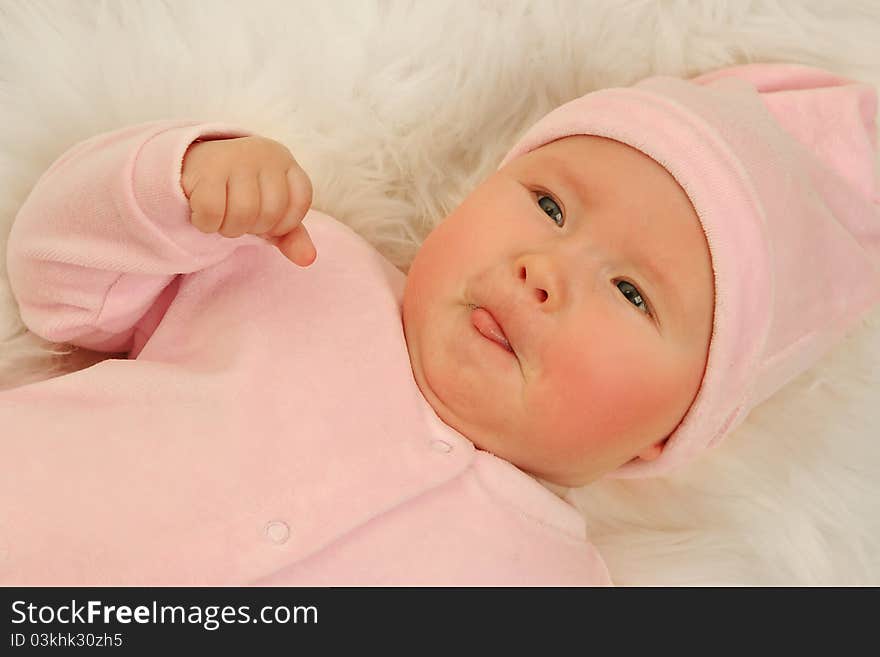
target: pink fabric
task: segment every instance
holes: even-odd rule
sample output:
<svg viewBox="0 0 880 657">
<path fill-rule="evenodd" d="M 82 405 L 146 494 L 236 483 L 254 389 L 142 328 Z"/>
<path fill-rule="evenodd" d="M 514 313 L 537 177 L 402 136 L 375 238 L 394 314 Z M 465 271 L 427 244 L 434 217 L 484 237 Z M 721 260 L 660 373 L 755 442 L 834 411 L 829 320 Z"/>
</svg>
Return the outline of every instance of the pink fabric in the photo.
<svg viewBox="0 0 880 657">
<path fill-rule="evenodd" d="M 99 350 L 128 352 L 128 359 L 111 359 L 74 373 L 0 393 L 0 584 L 51 585 L 577 585 L 610 584 L 609 575 L 576 510 L 510 464 L 480 450 L 436 416 L 413 380 L 400 314 L 405 277 L 363 239 L 333 218 L 313 210 L 304 219 L 319 255 L 308 269 L 297 267 L 259 237 L 207 235 L 192 227 L 179 179 L 184 152 L 194 139 L 251 134 L 230 125 L 159 121 L 99 135 L 71 148 L 42 176 L 16 218 L 8 245 L 8 275 L 25 324 L 39 336 Z"/>
<path fill-rule="evenodd" d="M 877 98 L 874 88 L 816 68 L 787 64 L 750 64 L 722 69 L 688 80 L 665 76 L 650 77 L 629 88 L 602 89 L 564 104 L 533 124 L 498 166 L 556 139 L 579 134 L 604 136 L 635 147 L 665 167 L 687 193 L 702 223 L 712 257 L 716 291 L 713 330 L 706 369 L 697 397 L 655 461 L 632 460 L 607 476 L 612 477 L 660 476 L 693 459 L 707 447 L 714 446 L 739 425 L 751 409 L 817 361 L 880 300 L 880 197 L 875 163 Z"/>
</svg>

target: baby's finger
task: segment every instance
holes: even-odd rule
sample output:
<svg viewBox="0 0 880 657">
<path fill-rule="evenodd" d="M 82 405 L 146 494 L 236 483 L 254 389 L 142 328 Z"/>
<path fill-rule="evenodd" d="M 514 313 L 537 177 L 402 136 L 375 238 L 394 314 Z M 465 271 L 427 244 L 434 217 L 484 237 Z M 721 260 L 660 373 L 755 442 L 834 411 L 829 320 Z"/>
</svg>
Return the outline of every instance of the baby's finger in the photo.
<svg viewBox="0 0 880 657">
<path fill-rule="evenodd" d="M 219 232 L 226 237 L 234 238 L 248 233 L 251 227 L 255 224 L 260 211 L 260 190 L 256 176 L 252 174 L 240 174 L 229 178 L 227 185 L 227 191 L 226 214 L 221 228 Z"/>
<path fill-rule="evenodd" d="M 261 170 L 258 177 L 260 193 L 260 215 L 257 222 L 250 232 L 259 235 L 267 233 L 283 219 L 287 211 L 289 192 L 285 171 L 275 168 Z"/>
<path fill-rule="evenodd" d="M 191 210 L 190 222 L 203 233 L 216 233 L 222 224 L 226 208 L 226 187 L 225 180 L 203 180 L 199 181 L 190 193 L 189 201 Z"/>
<path fill-rule="evenodd" d="M 280 237 L 272 238 L 273 242 L 285 256 L 293 262 L 303 267 L 307 267 L 315 261 L 317 254 L 313 241 L 304 226 L 301 224 L 294 228 L 291 232 L 286 235 Z"/>
<path fill-rule="evenodd" d="M 267 232 L 272 236 L 280 236 L 289 234 L 302 220 L 310 208 L 312 201 L 312 186 L 309 177 L 299 166 L 293 165 L 286 173 L 286 182 L 289 192 L 289 198 L 287 212 L 279 222 Z"/>
</svg>

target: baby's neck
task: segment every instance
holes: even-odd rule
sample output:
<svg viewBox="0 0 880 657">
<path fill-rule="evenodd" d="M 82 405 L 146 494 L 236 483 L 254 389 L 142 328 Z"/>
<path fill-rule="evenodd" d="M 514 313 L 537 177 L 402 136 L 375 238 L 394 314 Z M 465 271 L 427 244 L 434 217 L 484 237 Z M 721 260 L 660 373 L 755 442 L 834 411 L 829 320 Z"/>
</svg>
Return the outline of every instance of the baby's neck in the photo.
<svg viewBox="0 0 880 657">
<path fill-rule="evenodd" d="M 557 484 L 535 477 L 535 479 L 549 490 L 561 498 L 564 499 L 570 488 Z"/>
</svg>

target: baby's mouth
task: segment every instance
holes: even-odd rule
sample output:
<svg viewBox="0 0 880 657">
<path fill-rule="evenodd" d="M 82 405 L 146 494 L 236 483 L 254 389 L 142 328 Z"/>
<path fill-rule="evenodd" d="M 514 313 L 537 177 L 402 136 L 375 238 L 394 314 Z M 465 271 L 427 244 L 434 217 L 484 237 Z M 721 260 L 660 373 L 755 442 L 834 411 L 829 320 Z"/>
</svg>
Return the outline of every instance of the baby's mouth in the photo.
<svg viewBox="0 0 880 657">
<path fill-rule="evenodd" d="M 513 350 L 500 324 L 487 309 L 470 303 L 469 302 L 468 307 L 471 311 L 471 321 L 474 327 L 484 336 L 496 342 L 513 354 Z"/>
</svg>

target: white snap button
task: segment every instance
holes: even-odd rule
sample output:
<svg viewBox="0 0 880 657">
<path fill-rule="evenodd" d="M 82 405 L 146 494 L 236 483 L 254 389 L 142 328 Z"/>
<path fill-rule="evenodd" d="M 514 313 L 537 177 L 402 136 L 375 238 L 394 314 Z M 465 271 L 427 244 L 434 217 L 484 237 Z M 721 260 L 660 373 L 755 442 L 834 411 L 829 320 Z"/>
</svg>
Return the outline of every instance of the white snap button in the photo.
<svg viewBox="0 0 880 657">
<path fill-rule="evenodd" d="M 444 441 L 440 440 L 436 440 L 431 443 L 431 447 L 436 451 L 446 453 L 450 452 L 452 450 L 452 446 L 448 443 Z"/>
<path fill-rule="evenodd" d="M 289 527 L 286 523 L 279 521 L 272 521 L 267 524 L 265 531 L 268 538 L 273 542 L 277 544 L 282 544 L 288 540 L 290 532 Z"/>
</svg>

